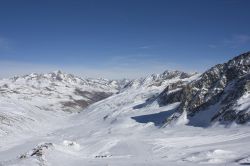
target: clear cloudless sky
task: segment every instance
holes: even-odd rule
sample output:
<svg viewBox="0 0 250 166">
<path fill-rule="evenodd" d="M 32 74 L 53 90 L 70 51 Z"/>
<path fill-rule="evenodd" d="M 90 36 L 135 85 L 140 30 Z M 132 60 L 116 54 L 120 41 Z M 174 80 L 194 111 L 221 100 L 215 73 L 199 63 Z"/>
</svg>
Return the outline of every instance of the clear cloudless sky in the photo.
<svg viewBox="0 0 250 166">
<path fill-rule="evenodd" d="M 162 72 L 167 69 L 174 69 L 188 71 L 197 71 L 201 72 L 218 63 L 222 63 L 239 54 L 250 50 L 250 0 L 245 0 L 0 0 L 0 77 L 7 77 L 19 74 L 35 72 L 45 72 L 58 69 L 86 77 L 98 77 L 117 78 L 128 77 L 132 78 L 149 74 Z"/>
</svg>

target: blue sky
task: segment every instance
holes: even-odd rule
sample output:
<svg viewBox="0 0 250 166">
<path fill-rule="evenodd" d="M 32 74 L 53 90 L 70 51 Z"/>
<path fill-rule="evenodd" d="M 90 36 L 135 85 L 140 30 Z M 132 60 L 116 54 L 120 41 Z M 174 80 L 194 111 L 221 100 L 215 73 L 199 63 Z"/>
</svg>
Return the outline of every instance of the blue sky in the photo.
<svg viewBox="0 0 250 166">
<path fill-rule="evenodd" d="M 250 1 L 246 0 L 151 0 L 43 0 L 39 1 L 29 0 L 3 0 L 0 4 L 0 77 L 6 77 L 33 72 L 46 72 L 59 69 L 85 77 L 98 77 L 117 78 L 128 77 L 132 78 L 147 75 L 151 73 L 159 73 L 167 69 L 175 69 L 187 71 L 197 71 L 202 72 L 215 64 L 224 62 L 237 55 L 246 51 L 250 51 Z"/>
</svg>

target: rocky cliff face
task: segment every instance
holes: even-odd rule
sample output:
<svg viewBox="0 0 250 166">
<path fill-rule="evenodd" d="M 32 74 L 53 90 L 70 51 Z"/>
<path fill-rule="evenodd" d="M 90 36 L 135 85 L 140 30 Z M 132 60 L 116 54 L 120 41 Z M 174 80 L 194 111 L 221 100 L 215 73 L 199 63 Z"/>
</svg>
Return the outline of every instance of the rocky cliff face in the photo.
<svg viewBox="0 0 250 166">
<path fill-rule="evenodd" d="M 159 95 L 158 101 L 160 105 L 165 105 L 176 102 L 181 102 L 177 113 L 168 119 L 169 120 L 179 118 L 175 115 L 181 114 L 184 110 L 187 111 L 187 115 L 190 117 L 196 116 L 197 112 L 203 111 L 207 109 L 211 106 L 217 104 L 218 106 L 214 112 L 214 114 L 210 120 L 213 121 L 219 121 L 225 123 L 232 122 L 234 121 L 238 123 L 245 123 L 250 120 L 248 103 L 244 103 L 244 107 L 240 107 L 239 101 L 243 100 L 247 100 L 250 88 L 250 82 L 249 78 L 250 70 L 250 52 L 248 52 L 234 58 L 226 63 L 217 65 L 213 67 L 204 73 L 196 80 L 191 82 L 186 85 L 177 84 L 173 86 L 167 88 Z"/>
</svg>

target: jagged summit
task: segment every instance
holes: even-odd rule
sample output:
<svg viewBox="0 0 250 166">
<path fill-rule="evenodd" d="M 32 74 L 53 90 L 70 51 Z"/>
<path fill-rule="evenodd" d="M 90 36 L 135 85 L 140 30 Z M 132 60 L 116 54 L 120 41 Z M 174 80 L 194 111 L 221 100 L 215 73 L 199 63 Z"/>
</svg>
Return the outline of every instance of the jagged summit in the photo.
<svg viewBox="0 0 250 166">
<path fill-rule="evenodd" d="M 210 123 L 210 121 L 218 121 L 227 123 L 230 122 L 235 121 L 238 123 L 244 123 L 250 120 L 249 112 L 248 107 L 239 110 L 236 106 L 239 101 L 247 95 L 249 94 L 250 84 L 249 80 L 250 68 L 250 52 L 247 52 L 236 57 L 223 64 L 219 64 L 213 67 L 205 72 L 196 80 L 184 86 L 179 90 L 173 93 L 169 93 L 170 88 L 166 89 L 160 96 L 158 100 L 160 104 L 164 105 L 176 102 L 181 102 L 179 109 L 180 113 L 185 109 L 188 113 L 189 117 L 199 116 L 200 111 L 203 111 L 216 104 L 218 106 L 208 113 L 207 117 L 207 123 Z"/>
<path fill-rule="evenodd" d="M 116 91 L 122 88 L 124 83 L 124 80 L 111 80 L 100 78 L 82 78 L 78 76 L 72 75 L 74 74 L 69 74 L 60 70 L 57 70 L 52 72 L 46 73 L 32 73 L 27 75 L 19 76 L 15 76 L 9 79 L 5 79 L 4 78 L 5 82 L 9 82 L 11 80 L 12 83 L 23 84 L 29 85 L 32 86 L 47 86 L 51 84 L 63 84 L 78 85 L 94 87 L 102 89 L 113 89 Z M 4 82 L 3 79 L 2 82 Z"/>
<path fill-rule="evenodd" d="M 228 61 L 227 64 L 230 66 L 243 66 L 250 65 L 250 51 L 247 52 L 242 54 L 238 56 L 237 56 L 234 58 Z"/>
<path fill-rule="evenodd" d="M 183 78 L 187 78 L 195 74 L 198 74 L 196 73 L 189 73 L 177 70 L 165 70 L 161 75 L 160 73 L 160 77 L 167 79 L 170 79 L 175 77 L 179 77 L 183 79 Z"/>
<path fill-rule="evenodd" d="M 202 74 L 191 74 L 179 71 L 166 71 L 161 74 L 155 74 L 139 79 L 129 81 L 125 80 L 85 79 L 61 72 L 53 72 L 45 74 L 32 74 L 11 79 L 0 80 L 0 135 L 1 139 L 0 144 L 0 159 L 2 165 L 59 165 L 63 163 L 67 165 L 86 165 L 90 164 L 99 165 L 103 164 L 120 165 L 143 165 L 147 164 L 152 165 L 189 165 L 208 164 L 223 165 L 228 164 L 236 165 L 240 164 L 245 165 L 249 164 L 249 152 L 248 148 L 250 137 L 248 125 L 233 125 L 227 129 L 215 126 L 208 129 L 201 129 L 200 127 L 206 127 L 214 122 L 229 123 L 235 122 L 241 124 L 249 122 L 250 90 L 249 54 L 232 59 L 226 63 L 217 65 Z M 165 125 L 171 123 L 172 126 L 162 129 Z M 136 162 L 127 164 L 127 160 Z M 155 161 L 150 163 L 149 158 Z"/>
<path fill-rule="evenodd" d="M 46 73 L 32 73 L 27 75 L 21 76 L 15 76 L 12 78 L 11 79 L 15 82 L 22 80 L 31 81 L 31 80 L 35 80 L 46 81 L 47 80 L 55 82 L 55 81 L 70 82 L 74 82 L 76 83 L 81 81 L 82 80 L 81 78 L 76 76 L 72 74 L 68 74 L 59 70 L 57 70 L 52 72 Z"/>
<path fill-rule="evenodd" d="M 15 99 L 22 100 L 25 102 L 36 103 L 32 100 L 45 101 L 38 104 L 41 107 L 51 110 L 67 110 L 71 111 L 82 109 L 91 104 L 95 102 L 105 98 L 119 91 L 118 83 L 107 80 L 87 79 L 83 79 L 74 75 L 63 72 L 59 70 L 57 71 L 51 72 L 43 74 L 33 73 L 28 75 L 20 76 L 16 76 L 12 78 L 0 80 L 0 92 L 1 96 Z"/>
<path fill-rule="evenodd" d="M 169 82 L 173 81 L 172 82 L 177 80 L 186 79 L 190 78 L 194 76 L 198 76 L 198 73 L 187 73 L 182 71 L 174 70 L 165 70 L 163 73 L 159 74 L 153 74 L 146 77 L 144 77 L 130 81 L 126 86 L 125 88 L 141 88 L 154 87 L 158 87 L 162 86 L 163 87 L 170 83 Z"/>
</svg>

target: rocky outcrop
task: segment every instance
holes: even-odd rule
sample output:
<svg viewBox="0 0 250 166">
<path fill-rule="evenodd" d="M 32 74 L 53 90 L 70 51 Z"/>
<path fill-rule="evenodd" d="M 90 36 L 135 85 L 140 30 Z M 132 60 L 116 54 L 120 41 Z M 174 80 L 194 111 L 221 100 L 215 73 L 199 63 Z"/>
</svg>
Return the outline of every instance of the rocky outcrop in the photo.
<svg viewBox="0 0 250 166">
<path fill-rule="evenodd" d="M 237 112 L 237 101 L 243 96 L 249 93 L 249 84 L 250 62 L 250 52 L 248 52 L 234 58 L 226 63 L 217 65 L 213 67 L 204 73 L 196 80 L 191 82 L 184 86 L 180 84 L 171 87 L 167 87 L 159 96 L 158 101 L 160 105 L 165 105 L 177 102 L 181 103 L 178 110 L 180 114 L 185 109 L 190 117 L 195 116 L 197 112 L 202 111 L 206 109 L 212 105 L 219 103 L 217 114 L 210 121 L 230 122 L 235 121 L 238 123 L 245 123 L 249 121 L 249 115 L 248 108 Z"/>
<path fill-rule="evenodd" d="M 43 157 L 43 156 L 45 152 L 46 151 L 51 148 L 53 148 L 53 144 L 51 143 L 45 143 L 41 144 L 35 147 L 35 148 L 28 152 L 20 156 L 19 159 L 23 159 L 34 156 L 37 157 Z"/>
<path fill-rule="evenodd" d="M 54 149 L 54 145 L 51 143 L 43 143 L 39 145 L 38 145 L 34 148 L 28 152 L 19 156 L 18 159 L 21 160 L 28 160 L 33 159 L 37 160 L 38 165 L 43 166 L 44 166 L 48 165 L 46 161 L 46 158 L 45 157 L 47 152 L 53 149 Z"/>
<path fill-rule="evenodd" d="M 246 96 L 250 93 L 250 88 L 249 90 L 250 84 L 250 74 L 248 74 L 236 80 L 231 83 L 224 92 L 220 104 L 221 102 L 221 108 L 217 114 L 213 117 L 212 121 L 218 120 L 221 122 L 225 122 L 225 123 L 234 121 L 241 124 L 245 123 L 249 121 L 250 121 L 250 114 L 249 109 L 250 103 L 239 103 L 239 100 L 244 100 L 244 96 L 246 100 L 250 97 Z M 242 105 L 245 105 L 244 108 L 241 108 Z"/>
</svg>

